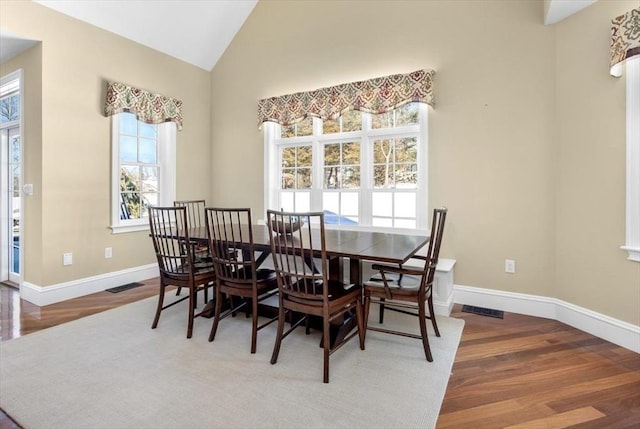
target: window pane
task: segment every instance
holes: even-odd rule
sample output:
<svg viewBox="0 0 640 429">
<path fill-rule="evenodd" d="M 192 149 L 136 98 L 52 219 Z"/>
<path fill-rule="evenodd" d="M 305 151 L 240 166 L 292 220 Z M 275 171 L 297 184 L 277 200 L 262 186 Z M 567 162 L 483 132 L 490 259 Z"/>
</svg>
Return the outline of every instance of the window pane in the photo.
<svg viewBox="0 0 640 429">
<path fill-rule="evenodd" d="M 158 192 L 158 179 L 157 168 L 145 167 L 142 168 L 141 187 L 143 192 Z"/>
<path fill-rule="evenodd" d="M 396 162 L 417 162 L 417 138 L 406 138 L 404 139 L 397 139 L 395 146 L 395 158 Z"/>
<path fill-rule="evenodd" d="M 346 215 L 357 216 L 359 212 L 359 194 L 355 192 L 345 192 L 341 194 L 342 207 L 341 214 Z"/>
<path fill-rule="evenodd" d="M 139 133 L 140 137 L 146 138 L 153 139 L 155 140 L 157 136 L 157 126 L 154 124 L 148 124 L 143 122 L 139 122 Z"/>
<path fill-rule="evenodd" d="M 310 211 L 310 192 L 295 192 L 295 211 L 301 212 L 306 211 Z"/>
<path fill-rule="evenodd" d="M 336 192 L 323 192 L 323 200 L 322 204 L 324 209 L 337 214 L 340 210 L 339 200 L 340 194 Z"/>
<path fill-rule="evenodd" d="M 340 118 L 337 120 L 324 120 L 323 123 L 323 134 L 328 134 L 337 133 L 341 132 L 341 129 Z"/>
<path fill-rule="evenodd" d="M 374 163 L 387 163 L 393 161 L 393 148 L 394 150 L 393 140 L 385 139 L 387 140 L 378 140 L 374 141 Z"/>
<path fill-rule="evenodd" d="M 282 170 L 282 178 L 281 189 L 290 189 L 294 188 L 295 182 L 295 169 L 291 168 L 287 168 Z"/>
<path fill-rule="evenodd" d="M 342 145 L 342 155 L 344 164 L 359 164 L 360 160 L 360 142 L 349 142 Z"/>
<path fill-rule="evenodd" d="M 141 215 L 141 207 L 140 194 L 128 192 L 121 193 L 122 200 L 125 204 L 127 208 L 127 212 L 129 213 L 129 219 L 139 219 Z"/>
<path fill-rule="evenodd" d="M 154 140 L 145 139 L 141 138 L 139 141 L 139 162 L 145 163 L 156 164 L 157 160 L 156 141 Z"/>
<path fill-rule="evenodd" d="M 131 191 L 136 192 L 140 191 L 140 172 L 138 167 L 132 166 L 123 166 L 120 170 L 120 187 L 121 191 Z"/>
<path fill-rule="evenodd" d="M 312 183 L 311 176 L 311 168 L 300 168 L 297 172 L 297 189 L 306 189 L 311 188 Z"/>
<path fill-rule="evenodd" d="M 138 121 L 134 114 L 128 113 L 123 113 L 119 115 L 120 123 L 119 125 L 121 134 L 133 135 L 133 136 L 137 135 L 137 125 Z"/>
<path fill-rule="evenodd" d="M 312 146 L 302 146 L 297 148 L 297 166 L 302 167 L 312 167 Z"/>
<path fill-rule="evenodd" d="M 362 116 L 361 112 L 357 111 L 349 111 L 342 114 L 341 120 L 342 126 L 342 131 L 345 132 L 354 131 L 358 131 L 362 129 Z"/>
<path fill-rule="evenodd" d="M 336 189 L 340 188 L 339 167 L 326 167 L 324 170 L 324 189 Z"/>
<path fill-rule="evenodd" d="M 373 170 L 374 178 L 374 188 L 380 189 L 385 188 L 392 188 L 394 184 L 393 177 L 393 172 L 389 165 L 379 165 L 374 167 L 374 172 Z"/>
<path fill-rule="evenodd" d="M 312 135 L 313 129 L 312 125 L 314 120 L 310 117 L 294 124 L 287 126 L 283 126 L 281 129 L 281 137 L 284 138 L 300 136 L 307 136 Z"/>
<path fill-rule="evenodd" d="M 120 141 L 120 162 L 137 162 L 137 140 L 135 137 L 127 136 L 121 136 Z"/>
<path fill-rule="evenodd" d="M 342 188 L 360 188 L 360 167 L 353 166 L 343 167 L 342 184 Z"/>
<path fill-rule="evenodd" d="M 372 212 L 373 216 L 392 216 L 393 198 L 393 194 L 388 192 L 375 192 L 372 196 Z"/>
<path fill-rule="evenodd" d="M 419 106 L 418 103 L 410 103 L 402 106 L 394 110 L 395 118 L 395 126 L 397 127 L 401 126 L 419 124 L 418 110 Z"/>
<path fill-rule="evenodd" d="M 340 165 L 340 144 L 326 144 L 324 147 L 324 159 L 325 165 Z"/>
<path fill-rule="evenodd" d="M 314 120 L 310 117 L 301 121 L 296 124 L 296 136 L 307 136 L 312 135 L 313 129 L 312 125 Z"/>
<path fill-rule="evenodd" d="M 15 121 L 19 119 L 20 108 L 19 103 L 19 94 L 16 94 L 0 99 L 0 123 L 6 123 L 11 121 Z"/>
<path fill-rule="evenodd" d="M 159 197 L 158 193 L 144 193 L 142 197 L 141 212 L 141 217 L 148 217 L 148 206 L 157 206 L 159 201 Z"/>
<path fill-rule="evenodd" d="M 281 209 L 285 211 L 294 211 L 294 193 L 292 192 L 282 192 L 280 195 L 280 199 Z"/>
<path fill-rule="evenodd" d="M 295 167 L 296 163 L 296 148 L 294 147 L 290 147 L 286 148 L 282 148 L 282 167 Z"/>
<path fill-rule="evenodd" d="M 412 193 L 395 193 L 394 215 L 397 217 L 412 218 L 416 218 L 416 194 Z"/>
<path fill-rule="evenodd" d="M 388 113 L 376 114 L 371 114 L 372 122 L 372 128 L 375 129 L 391 127 L 393 123 L 393 112 L 386 112 Z"/>
<path fill-rule="evenodd" d="M 417 164 L 402 164 L 396 166 L 395 174 L 396 188 L 399 189 L 415 189 L 417 186 Z"/>
</svg>

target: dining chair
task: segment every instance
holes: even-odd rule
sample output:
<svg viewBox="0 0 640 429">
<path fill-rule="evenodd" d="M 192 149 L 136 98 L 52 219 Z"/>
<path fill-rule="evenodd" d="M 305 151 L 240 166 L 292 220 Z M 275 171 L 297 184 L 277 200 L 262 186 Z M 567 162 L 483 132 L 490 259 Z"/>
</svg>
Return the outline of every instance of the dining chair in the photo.
<svg viewBox="0 0 640 429">
<path fill-rule="evenodd" d="M 309 316 L 319 316 L 322 320 L 323 378 L 324 383 L 329 383 L 329 356 L 358 333 L 360 342 L 360 348 L 364 351 L 364 325 L 362 305 L 362 289 L 360 285 L 346 284 L 328 278 L 328 262 L 326 250 L 324 216 L 322 212 L 296 213 L 268 210 L 267 219 L 272 255 L 278 283 L 279 295 L 278 328 L 271 361 L 271 365 L 277 362 L 282 340 L 301 324 L 308 321 Z M 347 335 L 344 340 L 332 346 L 330 342 L 330 323 L 340 321 L 355 309 L 358 330 Z M 294 321 L 293 317 L 289 318 L 291 326 L 285 333 L 284 329 L 286 320 L 292 313 L 299 313 L 303 316 Z"/>
<path fill-rule="evenodd" d="M 213 287 L 215 280 L 215 272 L 212 263 L 196 262 L 193 253 L 193 247 L 186 244 L 190 242 L 188 217 L 186 207 L 149 207 L 149 215 L 150 233 L 158 263 L 160 275 L 160 290 L 157 308 L 151 329 L 156 329 L 162 311 L 187 299 L 189 300 L 187 338 L 192 338 L 194 316 L 198 317 L 201 313 L 196 314 L 197 293 L 202 290 L 206 291 L 207 287 Z M 189 290 L 189 295 L 165 304 L 165 289 L 170 286 L 175 286 Z"/>
<path fill-rule="evenodd" d="M 258 267 L 255 259 L 256 252 L 253 237 L 251 210 L 247 208 L 216 208 L 206 207 L 205 212 L 205 222 L 214 266 L 216 273 L 216 283 L 215 314 L 209 338 L 210 342 L 214 340 L 220 320 L 235 314 L 239 309 L 251 307 L 252 328 L 251 341 L 251 353 L 256 353 L 257 335 L 258 331 L 276 320 L 275 317 L 258 326 L 258 306 L 259 302 L 277 293 L 278 288 L 275 271 Z M 223 314 L 223 295 L 228 296 L 231 302 L 230 307 Z M 234 300 L 235 296 L 241 299 L 239 304 L 235 305 Z"/>
<path fill-rule="evenodd" d="M 440 336 L 433 304 L 433 285 L 447 212 L 446 208 L 434 209 L 431 230 L 431 237 L 428 243 L 426 256 L 415 255 L 414 258 L 424 261 L 423 268 L 403 266 L 391 266 L 380 264 L 374 264 L 372 268 L 379 272 L 364 283 L 365 331 L 368 330 L 421 339 L 427 361 L 432 362 L 433 358 L 429 345 L 426 319 L 430 319 L 436 336 Z M 418 317 L 420 330 L 420 335 L 378 326 L 369 326 L 368 320 L 371 302 L 380 304 L 380 325 L 383 324 L 383 309 L 391 310 Z"/>
<path fill-rule="evenodd" d="M 190 228 L 200 228 L 205 226 L 204 210 L 206 205 L 206 200 L 202 199 L 195 200 L 178 200 L 174 201 L 174 207 L 186 207 L 187 219 Z M 190 244 L 193 250 L 196 262 L 211 262 L 211 256 L 207 246 L 195 240 L 191 240 Z M 176 295 L 180 295 L 181 288 L 176 289 Z M 205 289 L 205 303 L 208 299 L 208 294 Z"/>
</svg>

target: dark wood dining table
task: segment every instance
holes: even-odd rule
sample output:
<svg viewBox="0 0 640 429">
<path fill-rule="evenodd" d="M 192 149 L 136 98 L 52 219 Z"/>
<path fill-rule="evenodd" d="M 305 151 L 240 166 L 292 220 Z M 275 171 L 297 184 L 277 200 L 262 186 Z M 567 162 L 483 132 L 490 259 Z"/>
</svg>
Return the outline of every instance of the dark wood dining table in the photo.
<svg viewBox="0 0 640 429">
<path fill-rule="evenodd" d="M 349 268 L 349 283 L 362 284 L 362 265 L 363 261 L 379 262 L 397 265 L 404 263 L 416 254 L 429 240 L 429 235 L 423 234 L 409 234 L 389 233 L 361 230 L 325 229 L 325 239 L 327 256 L 329 260 L 329 274 L 331 278 L 343 280 L 344 276 L 343 260 L 348 260 Z M 257 260 L 258 264 L 264 260 L 270 252 L 270 241 L 268 227 L 263 224 L 252 225 L 254 243 L 256 250 L 262 252 L 262 256 Z M 189 234 L 191 239 L 207 243 L 206 227 L 191 228 Z"/>
<path fill-rule="evenodd" d="M 346 280 L 344 274 L 344 261 L 348 260 L 349 272 L 349 283 L 362 284 L 363 266 L 363 261 L 378 262 L 396 265 L 404 263 L 416 254 L 429 240 L 429 235 L 423 234 L 410 234 L 388 233 L 359 230 L 325 229 L 325 244 L 329 267 L 329 278 L 342 281 Z M 267 225 L 257 224 L 252 226 L 255 250 L 261 253 L 256 262 L 258 266 L 267 259 L 271 252 L 269 232 Z M 355 319 L 352 315 L 340 321 L 336 321 L 332 325 L 330 342 L 334 344 L 341 341 L 355 326 Z M 189 236 L 191 240 L 206 243 L 208 239 L 205 226 L 189 229 Z M 202 311 L 210 318 L 213 314 L 213 300 Z"/>
</svg>

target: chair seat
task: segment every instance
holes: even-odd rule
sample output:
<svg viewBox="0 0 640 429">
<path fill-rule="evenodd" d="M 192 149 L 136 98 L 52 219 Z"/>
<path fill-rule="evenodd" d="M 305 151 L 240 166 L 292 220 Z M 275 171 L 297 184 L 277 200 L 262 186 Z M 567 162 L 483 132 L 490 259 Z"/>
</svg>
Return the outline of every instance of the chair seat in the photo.
<svg viewBox="0 0 640 429">
<path fill-rule="evenodd" d="M 355 284 L 346 284 L 336 280 L 328 280 L 328 298 L 330 302 L 336 301 L 342 298 L 353 295 L 355 293 L 361 293 L 361 288 Z M 317 281 L 308 287 L 309 294 L 315 295 L 314 297 L 310 296 L 302 298 L 292 294 L 287 294 L 287 298 L 292 301 L 308 305 L 312 305 L 322 307 L 323 300 L 322 299 L 322 287 L 323 289 L 322 281 Z"/>
<path fill-rule="evenodd" d="M 393 273 L 389 273 L 385 275 L 389 288 L 412 290 L 417 290 L 420 286 L 421 278 L 417 276 L 407 275 L 402 275 L 400 280 L 400 275 Z M 369 280 L 364 283 L 365 286 L 384 287 L 384 282 L 380 273 L 378 273 L 370 278 Z"/>
</svg>

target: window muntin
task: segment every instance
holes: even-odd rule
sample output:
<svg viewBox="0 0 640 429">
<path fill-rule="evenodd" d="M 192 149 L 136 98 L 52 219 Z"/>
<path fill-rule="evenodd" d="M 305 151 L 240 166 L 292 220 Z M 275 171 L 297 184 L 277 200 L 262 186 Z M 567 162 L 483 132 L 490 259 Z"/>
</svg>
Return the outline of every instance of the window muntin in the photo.
<svg viewBox="0 0 640 429">
<path fill-rule="evenodd" d="M 314 117 L 310 125 L 282 127 L 274 123 L 265 123 L 265 143 L 266 207 L 297 211 L 324 210 L 326 223 L 361 227 L 427 229 L 426 161 L 427 157 L 427 105 L 412 103 L 384 115 L 373 115 L 357 112 L 349 112 L 350 118 L 343 116 L 336 121 L 324 121 Z M 301 169 L 309 167 L 310 160 L 311 177 L 300 183 Z M 308 155 L 304 165 L 298 152 L 302 146 Z M 377 128 L 372 127 L 376 116 L 378 120 Z M 387 151 L 375 155 L 376 149 Z M 387 121 L 385 126 L 380 125 L 382 120 Z"/>
<path fill-rule="evenodd" d="M 154 205 L 171 205 L 175 197 L 175 153 L 176 127 L 174 123 L 150 124 L 140 121 L 132 113 L 120 113 L 112 117 L 113 130 L 112 155 L 113 174 L 114 180 L 112 186 L 112 228 L 114 232 L 125 232 L 148 228 L 148 207 Z"/>
</svg>

